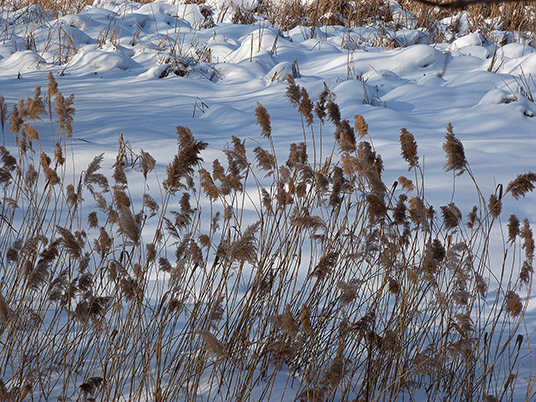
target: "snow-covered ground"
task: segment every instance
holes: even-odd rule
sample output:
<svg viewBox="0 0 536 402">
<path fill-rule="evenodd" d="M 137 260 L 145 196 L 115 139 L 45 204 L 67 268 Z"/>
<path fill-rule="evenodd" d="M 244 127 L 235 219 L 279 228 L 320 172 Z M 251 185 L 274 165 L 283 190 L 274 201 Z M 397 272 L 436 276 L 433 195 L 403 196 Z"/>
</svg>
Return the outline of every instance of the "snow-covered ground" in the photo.
<svg viewBox="0 0 536 402">
<path fill-rule="evenodd" d="M 405 29 L 383 31 L 376 27 L 346 28 L 339 26 L 322 26 L 312 33 L 310 28 L 300 26 L 282 33 L 261 19 L 250 25 L 235 25 L 230 22 L 230 12 L 223 15 L 224 4 L 214 0 L 206 6 L 175 4 L 171 1 L 143 4 L 120 1 L 99 1 L 79 14 L 56 18 L 44 16 L 37 7 L 16 11 L 0 10 L 0 91 L 10 111 L 20 98 L 32 97 L 35 86 L 46 88 L 48 74 L 52 71 L 62 94 L 75 96 L 74 147 L 76 162 L 82 170 L 96 155 L 105 152 L 104 165 L 112 166 L 120 131 L 136 150 L 142 149 L 154 156 L 162 171 L 176 152 L 176 125 L 189 126 L 196 138 L 210 143 L 204 158 L 210 161 L 229 145 L 231 136 L 257 139 L 261 133 L 254 114 L 258 101 L 271 113 L 273 138 L 277 152 L 285 156 L 291 143 L 303 140 L 302 124 L 299 115 L 285 97 L 287 73 L 294 74 L 297 84 L 305 88 L 314 102 L 326 85 L 335 95 L 343 117 L 352 121 L 355 114 L 366 119 L 376 151 L 382 155 L 385 168 L 384 179 L 387 184 L 407 173 L 407 165 L 400 156 L 399 135 L 402 127 L 415 135 L 425 172 L 427 201 L 436 206 L 449 204 L 452 191 L 452 174 L 444 171 L 445 157 L 441 148 L 449 121 L 465 148 L 466 157 L 484 195 L 493 194 L 499 184 L 507 185 L 518 174 L 536 170 L 536 104 L 527 98 L 536 95 L 536 49 L 530 41 L 517 40 L 499 47 L 477 32 L 466 34 L 464 27 L 446 43 L 432 43 L 426 34 L 411 27 L 411 17 Z M 519 202 L 508 196 L 503 203 L 504 224 L 511 213 L 536 223 L 536 195 L 530 194 Z M 465 217 L 475 203 L 475 187 L 467 174 L 457 178 L 454 200 Z M 527 331 L 536 343 L 536 303 L 530 303 L 526 317 Z M 324 148 L 330 151 L 334 143 L 328 123 L 324 130 Z M 15 142 L 6 126 L 4 143 L 12 147 Z M 40 138 L 52 135 L 49 126 L 41 124 Z M 396 3 L 391 2 L 392 12 L 398 11 Z M 463 23 L 464 13 L 457 15 Z"/>
</svg>

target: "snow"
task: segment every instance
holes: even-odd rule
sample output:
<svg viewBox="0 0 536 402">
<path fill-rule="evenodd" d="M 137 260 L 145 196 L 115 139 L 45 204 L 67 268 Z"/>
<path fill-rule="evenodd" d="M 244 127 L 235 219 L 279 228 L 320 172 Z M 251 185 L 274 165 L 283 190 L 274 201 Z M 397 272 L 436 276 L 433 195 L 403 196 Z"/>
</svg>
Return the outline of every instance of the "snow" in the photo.
<svg viewBox="0 0 536 402">
<path fill-rule="evenodd" d="M 259 19 L 254 25 L 232 25 L 228 14 L 220 20 L 224 0 L 207 1 L 207 6 L 187 5 L 166 1 L 144 4 L 100 0 L 77 15 L 66 15 L 59 18 L 44 17 L 36 5 L 18 12 L 1 11 L 0 26 L 10 26 L 2 35 L 0 46 L 0 94 L 5 98 L 9 111 L 20 99 L 32 95 L 36 85 L 46 87 L 48 72 L 53 73 L 63 94 L 75 94 L 74 149 L 79 170 L 100 153 L 105 152 L 105 161 L 110 167 L 117 148 L 118 131 L 135 147 L 149 152 L 159 161 L 170 161 L 176 150 L 175 126 L 188 126 L 197 138 L 209 143 L 206 160 L 222 156 L 219 151 L 227 147 L 231 136 L 259 139 L 260 132 L 254 113 L 258 101 L 271 113 L 275 149 L 285 156 L 291 143 L 304 140 L 299 116 L 285 97 L 287 74 L 294 74 L 298 85 L 306 88 L 312 100 L 316 100 L 325 83 L 336 96 L 343 118 L 352 119 L 355 114 L 364 116 L 376 149 L 384 158 L 386 184 L 407 173 L 407 167 L 400 155 L 398 140 L 401 127 L 414 134 L 424 161 L 428 201 L 436 206 L 448 204 L 452 189 L 452 176 L 443 170 L 445 159 L 441 146 L 449 121 L 464 145 L 467 159 L 484 195 L 493 194 L 498 184 L 506 185 L 519 174 L 535 170 L 536 135 L 536 105 L 522 94 L 520 83 L 527 83 L 526 91 L 536 93 L 536 49 L 525 43 L 511 43 L 499 46 L 486 40 L 480 32 L 469 33 L 469 20 L 465 12 L 441 22 L 443 27 L 460 22 L 460 33 L 449 43 L 428 44 L 429 38 L 415 27 L 414 17 L 390 0 L 394 20 L 406 27 L 396 32 L 387 31 L 398 45 L 393 49 L 375 27 L 347 28 L 323 25 L 312 38 L 308 27 L 297 27 L 288 32 L 281 32 Z M 530 194 L 522 201 L 505 200 L 503 210 L 529 219 L 536 232 L 536 194 Z M 475 202 L 473 184 L 466 175 L 456 179 L 455 201 L 465 216 Z M 528 333 L 536 330 L 536 303 L 531 302 L 527 311 Z M 333 145 L 330 129 L 326 124 L 323 142 L 327 150 Z M 186 74 L 161 76 L 173 66 Z M 50 128 L 42 124 L 40 136 L 51 136 Z M 13 148 L 14 140 L 6 131 L 5 142 Z M 250 8 L 256 1 L 243 0 L 242 4 Z"/>
</svg>

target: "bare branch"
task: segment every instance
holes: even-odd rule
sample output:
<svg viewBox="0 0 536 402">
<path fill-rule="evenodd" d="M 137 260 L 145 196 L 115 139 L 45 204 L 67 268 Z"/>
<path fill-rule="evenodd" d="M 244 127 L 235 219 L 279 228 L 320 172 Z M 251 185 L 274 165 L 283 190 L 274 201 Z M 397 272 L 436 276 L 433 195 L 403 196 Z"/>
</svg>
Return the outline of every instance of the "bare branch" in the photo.
<svg viewBox="0 0 536 402">
<path fill-rule="evenodd" d="M 519 0 L 457 0 L 449 2 L 437 3 L 433 1 L 425 0 L 414 0 L 422 4 L 429 5 L 427 6 L 437 7 L 445 9 L 458 10 L 463 10 L 468 6 L 474 4 L 495 4 L 500 3 L 515 2 L 519 3 L 524 2 Z"/>
</svg>

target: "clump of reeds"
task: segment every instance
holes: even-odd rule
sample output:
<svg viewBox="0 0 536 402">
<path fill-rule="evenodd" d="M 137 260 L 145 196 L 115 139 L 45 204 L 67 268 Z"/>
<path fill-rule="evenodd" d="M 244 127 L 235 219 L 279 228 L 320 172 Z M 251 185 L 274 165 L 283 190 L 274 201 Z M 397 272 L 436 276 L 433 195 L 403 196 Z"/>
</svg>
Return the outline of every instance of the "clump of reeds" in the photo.
<svg viewBox="0 0 536 402">
<path fill-rule="evenodd" d="M 521 386 L 511 380 L 528 343 L 522 324 L 532 282 L 535 244 L 530 222 L 510 214 L 505 244 L 490 244 L 504 208 L 502 201 L 507 194 L 519 199 L 533 191 L 534 175 L 531 171 L 515 178 L 504 189 L 500 185 L 486 203 L 478 191 L 478 207 L 463 212 L 449 196 L 443 206 L 428 206 L 416 138 L 405 128 L 400 133 L 401 154 L 414 178 L 400 177 L 393 186 L 383 182 L 384 165 L 362 116 L 355 116 L 353 125 L 346 120 L 327 87 L 316 101 L 289 76 L 287 96 L 303 120 L 304 141 L 290 144 L 288 157 L 278 158 L 273 145 L 272 119 L 260 102 L 255 110 L 260 138 L 255 144 L 233 135 L 222 160 L 203 161 L 203 152 L 209 144 L 197 139 L 188 127 L 177 126 L 177 152 L 167 166 L 163 182 L 158 186 L 156 159 L 141 149 L 137 154 L 120 133 L 117 156 L 99 155 L 75 177 L 66 151 L 71 140 L 74 97 L 63 98 L 52 75 L 48 86 L 49 113 L 58 140 L 47 145 L 38 131 L 49 130 L 38 122 L 48 110 L 40 92 L 14 106 L 9 121 L 15 147 L 0 147 L 2 197 L 1 244 L 4 275 L 0 285 L 0 367 L 4 368 L 0 394 L 7 400 L 23 400 L 38 392 L 46 399 L 139 399 L 148 394 L 161 401 L 181 394 L 188 400 L 213 398 L 271 400 L 273 388 L 289 373 L 299 382 L 283 391 L 298 399 L 399 400 L 419 388 L 431 399 L 476 400 L 512 392 Z M 447 160 L 444 170 L 472 174 L 461 143 L 449 124 L 443 146 Z M 322 155 L 319 138 L 327 129 L 333 132 L 333 147 Z M 503 261 L 490 258 L 490 248 L 504 247 Z M 244 214 L 246 201 L 252 203 L 256 214 L 252 219 Z M 512 266 L 510 279 L 503 268 Z M 205 196 L 211 208 L 202 208 Z M 487 292 L 498 289 L 494 298 Z"/>
</svg>

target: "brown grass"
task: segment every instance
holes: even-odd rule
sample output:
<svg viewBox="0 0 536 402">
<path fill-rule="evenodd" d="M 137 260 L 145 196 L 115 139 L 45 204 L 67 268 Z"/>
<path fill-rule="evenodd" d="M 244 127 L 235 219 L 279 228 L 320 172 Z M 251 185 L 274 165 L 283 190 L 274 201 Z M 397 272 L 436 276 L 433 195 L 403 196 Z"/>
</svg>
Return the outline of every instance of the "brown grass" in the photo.
<svg viewBox="0 0 536 402">
<path fill-rule="evenodd" d="M 513 339 L 523 319 L 524 303 L 519 293 L 531 288 L 534 242 L 529 223 L 510 216 L 506 249 L 519 246 L 525 251 L 517 279 L 506 284 L 487 312 L 477 307 L 487 299 L 489 269 L 487 256 L 492 225 L 502 212 L 498 206 L 503 194 L 494 195 L 481 213 L 475 208 L 468 214 L 472 232 L 465 233 L 462 212 L 452 202 L 440 207 L 443 223 L 435 221 L 422 193 L 405 178 L 398 179 L 406 193 L 395 198 L 382 181 L 383 164 L 368 140 L 357 143 L 353 129 L 341 115 L 339 107 L 331 100 L 326 108 L 341 152 L 330 154 L 330 164 L 311 163 L 307 141 L 292 146 L 286 164 L 277 167 L 275 155 L 257 146 L 253 149 L 259 168 L 248 161 L 248 143 L 233 136 L 232 149 L 226 150 L 227 168 L 214 160 L 212 174 L 205 168 L 200 154 L 208 144 L 196 139 L 188 128 L 179 126 L 177 155 L 169 165 L 164 194 L 154 198 L 144 191 L 141 204 L 131 198 L 131 182 L 124 171 L 136 168 L 129 160 L 139 160 L 142 183 L 153 179 L 156 162 L 147 152 L 129 156 L 132 148 L 120 135 L 120 149 L 110 176 L 115 182 L 110 193 L 103 154 L 96 157 L 76 180 L 67 182 L 68 162 L 57 163 L 20 142 L 14 157 L 7 148 L 1 148 L 4 199 L 17 199 L 17 204 L 4 202 L 1 226 L 7 275 L 0 291 L 0 322 L 5 333 L 0 363 L 5 367 L 16 367 L 13 360 L 38 348 L 40 353 L 31 366 L 45 374 L 37 383 L 29 366 L 14 368 L 4 390 L 16 400 L 40 387 L 46 395 L 64 397 L 79 392 L 87 397 L 113 398 L 125 393 L 134 398 L 153 389 L 159 399 L 180 390 L 193 399 L 206 372 L 214 383 L 225 372 L 224 396 L 249 395 L 260 386 L 266 401 L 282 367 L 303 375 L 295 396 L 330 395 L 345 401 L 363 397 L 397 400 L 417 379 L 428 387 L 430 398 L 445 392 L 452 398 L 481 398 L 489 391 L 478 378 L 482 371 L 495 372 L 496 387 L 515 370 L 515 359 L 492 341 L 497 336 Z M 261 184 L 258 222 L 249 225 L 239 219 L 249 177 Z M 449 126 L 446 149 L 449 169 L 468 170 L 462 147 Z M 401 152 L 419 182 L 419 160 L 414 136 L 402 129 Z M 261 138 L 272 147 L 268 111 L 259 104 L 257 110 Z M 203 190 L 213 206 L 210 215 L 197 213 L 193 203 Z M 20 117 L 17 107 L 10 119 L 12 135 L 19 135 L 29 116 Z M 161 279 L 161 291 L 149 290 L 149 272 Z M 83 370 L 85 382 L 77 382 L 83 361 L 93 362 Z M 66 154 L 66 145 L 54 143 L 55 154 Z M 86 225 L 79 215 L 91 201 Z M 59 355 L 63 363 L 61 379 L 55 375 Z M 37 316 L 48 310 L 53 315 L 41 317 L 42 326 L 34 325 Z M 298 110 L 306 123 L 312 108 Z M 39 156 L 42 168 L 36 172 L 31 161 Z M 184 316 L 184 324 L 176 326 L 177 316 Z M 301 103 L 308 92 L 299 88 Z M 449 383 L 444 382 L 444 372 L 451 372 Z M 363 131 L 367 123 L 356 118 Z M 41 101 L 38 90 L 32 101 Z M 503 264 L 517 264 L 506 257 Z M 41 106 L 34 118 L 45 113 Z M 290 79 L 289 93 L 296 89 Z M 137 381 L 147 375 L 151 382 Z M 431 239 L 423 245 L 421 235 Z M 19 192 L 30 185 L 32 192 Z M 300 261 L 309 252 L 309 262 Z M 500 325 L 510 321 L 510 330 Z M 77 320 L 63 322 L 70 315 Z M 308 277 L 299 279 L 305 269 Z"/>
<path fill-rule="evenodd" d="M 523 173 L 486 201 L 477 186 L 477 208 L 462 212 L 449 195 L 442 206 L 431 207 L 426 200 L 423 173 L 416 140 L 407 130 L 400 130 L 401 154 L 414 178 L 400 177 L 396 186 L 384 182 L 382 157 L 377 153 L 364 118 L 356 115 L 351 126 L 327 86 L 315 102 L 289 75 L 287 97 L 302 121 L 304 140 L 290 145 L 289 155 L 276 155 L 272 141 L 272 121 L 268 110 L 257 103 L 258 142 L 233 136 L 221 162 L 202 160 L 207 143 L 197 139 L 188 127 L 177 126 L 177 154 L 168 162 L 163 182 L 158 181 L 157 161 L 143 149 L 136 153 L 120 134 L 117 156 L 98 155 L 78 176 L 73 178 L 70 146 L 75 98 L 62 96 L 52 76 L 44 96 L 39 88 L 14 106 L 9 117 L 3 103 L 2 122 L 18 140 L 15 148 L 0 147 L 2 196 L 0 230 L 3 275 L 0 284 L 0 398 L 8 400 L 40 399 L 107 400 L 175 399 L 178 393 L 189 401 L 207 399 L 268 401 L 288 373 L 301 380 L 289 381 L 283 391 L 299 400 L 401 400 L 419 388 L 432 400 L 490 400 L 523 385 L 511 379 L 517 375 L 518 357 L 530 353 L 523 321 L 533 277 L 534 240 L 530 223 L 511 214 L 504 243 L 490 243 L 500 231 L 504 195 L 510 193 L 515 199 L 529 196 L 535 184 L 533 172 Z M 284 30 L 303 20 L 315 27 L 334 20 L 349 26 L 378 20 L 395 24 L 384 3 L 319 2 L 313 7 L 264 4 L 258 11 Z M 474 179 L 461 142 L 449 124 L 443 148 L 447 159 L 445 170 Z M 425 9 L 407 2 L 421 24 L 429 24 L 448 12 Z M 55 9 L 47 2 L 49 11 L 65 12 L 86 3 L 64 2 Z M 49 126 L 61 136 L 47 144 L 40 132 Z M 328 152 L 320 147 L 326 129 L 335 135 Z M 244 218 L 245 203 L 251 203 L 256 214 L 251 221 Z M 502 261 L 489 258 L 491 248 L 502 248 Z M 527 400 L 535 394 L 533 379 L 526 386 Z M 50 114 L 46 127 L 42 120 L 46 109 Z"/>
</svg>

